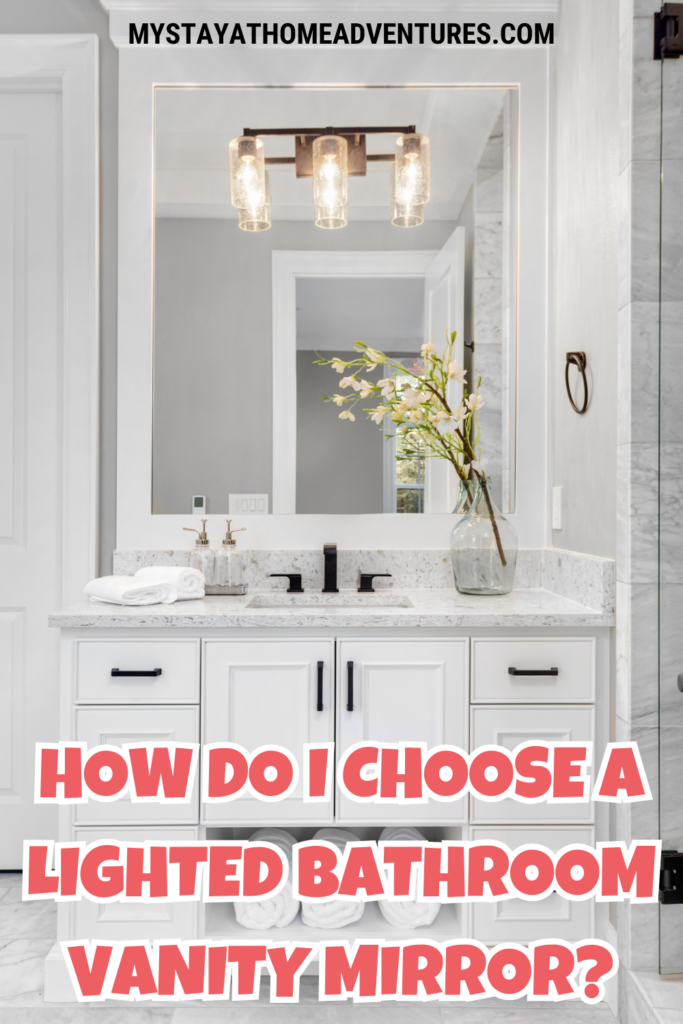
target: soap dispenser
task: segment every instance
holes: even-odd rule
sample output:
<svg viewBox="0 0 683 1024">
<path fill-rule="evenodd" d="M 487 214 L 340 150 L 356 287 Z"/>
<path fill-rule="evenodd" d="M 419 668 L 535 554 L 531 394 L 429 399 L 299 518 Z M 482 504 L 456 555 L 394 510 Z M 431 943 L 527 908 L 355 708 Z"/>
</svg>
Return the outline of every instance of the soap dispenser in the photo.
<svg viewBox="0 0 683 1024">
<path fill-rule="evenodd" d="M 231 529 L 232 520 L 228 519 L 226 534 L 220 547 L 216 552 L 214 580 L 211 586 L 206 588 L 206 594 L 242 595 L 246 593 L 246 588 L 243 582 L 243 558 L 241 553 L 237 551 L 233 533 L 245 531 L 246 527 Z"/>
<path fill-rule="evenodd" d="M 191 528 L 183 527 L 185 531 L 198 533 L 198 537 L 195 542 L 195 546 L 190 555 L 190 567 L 200 570 L 204 574 L 205 580 L 205 589 L 208 594 L 208 586 L 214 583 L 215 575 L 215 555 L 209 544 L 206 528 L 207 519 L 202 519 L 202 531 Z"/>
</svg>

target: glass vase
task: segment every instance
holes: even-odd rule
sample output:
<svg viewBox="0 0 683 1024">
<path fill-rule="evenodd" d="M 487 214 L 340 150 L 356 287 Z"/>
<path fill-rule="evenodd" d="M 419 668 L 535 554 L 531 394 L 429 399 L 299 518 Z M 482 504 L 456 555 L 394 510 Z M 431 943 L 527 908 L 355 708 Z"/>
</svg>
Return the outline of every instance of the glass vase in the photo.
<svg viewBox="0 0 683 1024">
<path fill-rule="evenodd" d="M 459 491 L 453 511 L 453 515 L 465 515 L 470 509 L 475 492 L 476 484 L 476 480 L 474 477 L 471 481 L 460 480 Z"/>
<path fill-rule="evenodd" d="M 451 556 L 456 587 L 460 593 L 479 595 L 501 595 L 509 593 L 513 589 L 518 542 L 514 527 L 498 510 L 491 497 L 490 480 L 476 479 L 475 490 L 471 506 L 464 517 L 454 527 L 451 537 Z"/>
</svg>

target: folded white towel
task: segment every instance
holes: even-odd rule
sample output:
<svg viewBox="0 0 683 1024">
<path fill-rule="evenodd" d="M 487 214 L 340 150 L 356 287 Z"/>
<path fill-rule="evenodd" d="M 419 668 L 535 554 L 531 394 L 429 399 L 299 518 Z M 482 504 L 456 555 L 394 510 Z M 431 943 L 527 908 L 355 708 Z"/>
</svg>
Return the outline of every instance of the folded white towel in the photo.
<svg viewBox="0 0 683 1024">
<path fill-rule="evenodd" d="M 151 583 L 143 581 L 136 581 L 134 577 L 128 576 L 107 576 L 93 580 L 85 586 L 84 592 L 92 602 L 139 606 L 174 602 L 177 597 L 177 590 L 168 583 Z"/>
<path fill-rule="evenodd" d="M 178 601 L 201 598 L 205 596 L 205 578 L 203 573 L 198 569 L 186 567 L 162 566 L 148 566 L 135 571 L 135 578 L 143 581 L 147 584 L 161 582 L 175 587 Z"/>
<path fill-rule="evenodd" d="M 273 898 L 257 902 L 236 902 L 234 905 L 236 917 L 239 924 L 246 928 L 263 930 L 275 927 L 281 928 L 290 925 L 299 912 L 300 902 L 292 897 L 292 850 L 296 840 L 287 830 L 272 828 L 261 828 L 251 835 L 250 841 L 268 842 L 279 847 L 286 854 L 289 864 L 289 876 L 282 890 Z"/>
<path fill-rule="evenodd" d="M 380 911 L 388 922 L 395 927 L 414 928 L 432 924 L 438 915 L 442 905 L 438 903 L 420 903 L 415 900 L 396 901 L 380 900 L 378 904 Z M 385 827 L 380 836 L 380 841 L 393 842 L 424 842 L 425 838 L 417 828 L 403 826 Z"/>
<path fill-rule="evenodd" d="M 310 927 L 327 929 L 344 927 L 357 921 L 364 915 L 365 903 L 340 899 L 324 903 L 303 903 L 301 916 L 304 924 Z M 327 841 L 334 844 L 343 852 L 348 841 L 357 841 L 358 837 L 350 831 L 329 827 L 318 830 L 313 838 Z"/>
</svg>

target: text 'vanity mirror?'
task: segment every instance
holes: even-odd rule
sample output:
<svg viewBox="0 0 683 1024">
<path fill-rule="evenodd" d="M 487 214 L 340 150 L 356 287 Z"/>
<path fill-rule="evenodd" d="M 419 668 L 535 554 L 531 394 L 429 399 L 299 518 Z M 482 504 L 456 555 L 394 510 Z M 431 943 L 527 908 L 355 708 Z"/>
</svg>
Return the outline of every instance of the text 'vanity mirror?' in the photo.
<svg viewBox="0 0 683 1024">
<path fill-rule="evenodd" d="M 287 514 L 452 513 L 472 483 L 471 465 L 487 476 L 493 501 L 504 513 L 515 512 L 517 325 L 518 98 L 515 88 L 221 88 L 174 87 L 155 89 L 155 262 L 152 509 L 154 514 Z"/>
</svg>

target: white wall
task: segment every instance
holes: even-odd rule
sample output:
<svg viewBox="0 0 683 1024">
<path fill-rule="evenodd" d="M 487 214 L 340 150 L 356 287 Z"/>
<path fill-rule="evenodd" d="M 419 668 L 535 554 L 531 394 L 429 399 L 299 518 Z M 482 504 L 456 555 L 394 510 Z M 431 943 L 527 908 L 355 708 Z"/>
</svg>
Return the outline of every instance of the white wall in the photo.
<svg viewBox="0 0 683 1024">
<path fill-rule="evenodd" d="M 605 557 L 615 557 L 616 533 L 616 378 L 618 209 L 617 204 L 619 103 L 618 90 L 618 0 L 561 0 L 556 53 L 556 151 L 554 242 L 554 357 L 552 395 L 554 392 L 552 484 L 563 486 L 563 530 L 550 530 L 552 546 Z M 566 351 L 585 351 L 592 378 L 592 394 L 588 411 L 581 417 L 571 409 L 565 390 L 564 375 Z"/>
</svg>

